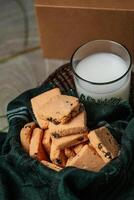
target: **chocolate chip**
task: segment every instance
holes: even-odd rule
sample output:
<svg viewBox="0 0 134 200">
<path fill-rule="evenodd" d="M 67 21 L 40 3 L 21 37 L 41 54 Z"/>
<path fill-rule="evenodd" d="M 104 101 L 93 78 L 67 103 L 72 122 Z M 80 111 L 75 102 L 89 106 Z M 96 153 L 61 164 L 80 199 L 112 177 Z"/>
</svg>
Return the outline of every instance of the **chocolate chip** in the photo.
<svg viewBox="0 0 134 200">
<path fill-rule="evenodd" d="M 59 134 L 59 133 L 54 132 L 53 134 L 52 132 L 53 137 L 57 139 L 61 137 Z"/>
<path fill-rule="evenodd" d="M 98 149 L 102 149 L 102 143 L 99 143 L 98 145 Z"/>
<path fill-rule="evenodd" d="M 76 140 L 81 141 L 85 138 L 82 136 Z"/>
<path fill-rule="evenodd" d="M 108 151 L 105 155 L 105 157 L 110 158 L 108 159 L 112 159 L 111 153 L 109 152 Z"/>
<path fill-rule="evenodd" d="M 48 117 L 47 120 L 52 122 L 52 117 Z"/>
<path fill-rule="evenodd" d="M 66 103 L 69 103 L 67 100 Z"/>
<path fill-rule="evenodd" d="M 57 119 L 52 119 L 54 118 L 51 117 L 47 118 L 47 120 L 55 124 L 56 125 L 57 125 L 61 122 L 57 121 Z"/>
<path fill-rule="evenodd" d="M 53 123 L 56 125 L 57 125 L 61 122 L 57 121 L 57 119 L 53 119 L 52 122 Z"/>
<path fill-rule="evenodd" d="M 54 163 L 55 161 L 55 164 L 61 165 L 62 163 L 60 159 L 55 159 Z"/>
</svg>

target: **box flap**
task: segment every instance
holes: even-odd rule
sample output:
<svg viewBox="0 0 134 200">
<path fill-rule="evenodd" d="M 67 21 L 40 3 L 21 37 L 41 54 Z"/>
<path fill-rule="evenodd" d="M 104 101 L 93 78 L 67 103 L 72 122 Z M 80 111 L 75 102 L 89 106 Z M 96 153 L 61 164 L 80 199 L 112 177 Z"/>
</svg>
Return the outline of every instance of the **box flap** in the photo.
<svg viewBox="0 0 134 200">
<path fill-rule="evenodd" d="M 77 7 L 84 8 L 100 9 L 113 10 L 126 10 L 133 11 L 134 9 L 134 0 L 100 0 L 67 0 L 35 0 L 35 5 L 38 6 L 58 7 L 62 7 L 79 8 Z"/>
</svg>

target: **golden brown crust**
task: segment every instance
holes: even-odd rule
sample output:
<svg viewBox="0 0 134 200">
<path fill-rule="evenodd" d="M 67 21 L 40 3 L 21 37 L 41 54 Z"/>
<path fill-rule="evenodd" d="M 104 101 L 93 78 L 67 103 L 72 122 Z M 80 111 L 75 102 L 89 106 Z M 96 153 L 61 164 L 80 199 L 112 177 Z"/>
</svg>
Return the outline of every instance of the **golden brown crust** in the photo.
<svg viewBox="0 0 134 200">
<path fill-rule="evenodd" d="M 48 155 L 50 154 L 51 144 L 52 140 L 51 142 L 51 136 L 48 129 L 44 131 L 44 135 L 43 138 L 42 143 Z"/>
<path fill-rule="evenodd" d="M 54 170 L 58 172 L 59 171 L 63 169 L 63 168 L 60 167 L 56 165 L 45 160 L 42 160 L 41 163 L 47 167 Z"/>
<path fill-rule="evenodd" d="M 24 128 L 29 128 L 33 130 L 35 127 L 36 129 L 36 123 L 34 122 L 30 122 L 26 124 L 25 123 Z"/>
<path fill-rule="evenodd" d="M 50 123 L 46 120 L 42 120 L 37 113 L 36 118 L 36 119 L 38 123 L 40 128 L 46 130 L 48 128 L 49 124 Z"/>
<path fill-rule="evenodd" d="M 30 156 L 39 160 L 48 160 L 46 153 L 43 148 L 42 144 L 43 130 L 42 130 L 39 128 L 35 128 L 32 135 L 30 143 L 30 147 L 29 152 Z"/>
<path fill-rule="evenodd" d="M 33 130 L 36 126 L 35 122 L 31 122 L 26 124 L 25 123 L 24 128 L 21 129 L 20 134 L 20 140 L 23 147 L 26 152 L 29 152 L 30 141 L 32 134 Z"/>
</svg>

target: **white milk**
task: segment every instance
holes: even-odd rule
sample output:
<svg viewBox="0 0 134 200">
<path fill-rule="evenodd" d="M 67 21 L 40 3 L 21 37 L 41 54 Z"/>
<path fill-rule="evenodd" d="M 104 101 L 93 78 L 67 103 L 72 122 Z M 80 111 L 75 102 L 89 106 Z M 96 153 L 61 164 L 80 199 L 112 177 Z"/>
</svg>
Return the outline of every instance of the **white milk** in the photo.
<svg viewBox="0 0 134 200">
<path fill-rule="evenodd" d="M 85 80 L 90 81 L 96 83 L 103 83 L 113 81 L 117 79 L 123 75 L 128 69 L 128 67 L 125 62 L 122 58 L 114 54 L 110 53 L 97 53 L 89 56 L 79 62 L 75 70 L 78 75 Z M 82 93 L 86 96 L 90 96 L 96 99 L 103 99 L 107 98 L 116 97 L 124 99 L 128 99 L 129 95 L 130 77 L 130 73 L 127 74 L 127 75 L 120 80 L 110 84 L 99 85 L 91 84 L 87 82 L 77 78 L 75 78 L 76 87 L 79 97 Z"/>
</svg>

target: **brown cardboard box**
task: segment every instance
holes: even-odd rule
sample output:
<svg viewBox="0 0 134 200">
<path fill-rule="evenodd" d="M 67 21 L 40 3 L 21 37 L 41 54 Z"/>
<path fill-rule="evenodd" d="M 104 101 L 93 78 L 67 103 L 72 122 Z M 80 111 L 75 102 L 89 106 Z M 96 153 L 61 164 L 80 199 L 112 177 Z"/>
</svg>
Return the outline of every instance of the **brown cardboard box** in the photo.
<svg viewBox="0 0 134 200">
<path fill-rule="evenodd" d="M 69 59 L 76 48 L 82 44 L 88 41 L 96 39 L 106 39 L 113 40 L 120 43 L 124 44 L 130 51 L 134 58 L 134 1 L 132 0 L 84 0 L 36 0 L 35 5 L 37 16 L 41 41 L 41 45 L 43 49 L 44 56 L 48 58 L 52 58 Z"/>
</svg>

